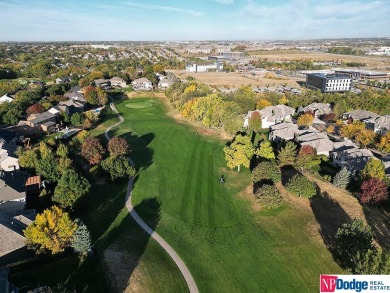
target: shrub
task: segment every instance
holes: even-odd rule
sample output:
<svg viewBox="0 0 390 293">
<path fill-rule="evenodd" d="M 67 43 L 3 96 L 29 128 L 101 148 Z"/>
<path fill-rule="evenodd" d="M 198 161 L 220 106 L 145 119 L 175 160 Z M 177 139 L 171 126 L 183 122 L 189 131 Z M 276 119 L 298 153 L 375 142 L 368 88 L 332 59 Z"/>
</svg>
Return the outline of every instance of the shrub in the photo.
<svg viewBox="0 0 390 293">
<path fill-rule="evenodd" d="M 91 238 L 90 233 L 86 225 L 80 220 L 76 220 L 77 225 L 78 225 L 73 237 L 71 244 L 72 247 L 76 252 L 81 254 L 90 250 L 91 248 Z"/>
<path fill-rule="evenodd" d="M 363 183 L 361 187 L 361 191 L 359 194 L 361 202 L 366 203 L 376 204 L 387 199 L 388 199 L 389 194 L 387 185 L 381 180 L 376 178 L 372 178 L 364 182 Z"/>
<path fill-rule="evenodd" d="M 275 163 L 267 161 L 262 161 L 252 170 L 252 174 L 253 182 L 259 182 L 263 180 L 272 180 L 273 184 L 281 181 L 281 173 L 279 169 L 276 165 Z"/>
<path fill-rule="evenodd" d="M 280 206 L 282 202 L 282 198 L 279 191 L 274 185 L 264 184 L 256 191 L 255 196 L 259 201 L 262 204 L 267 208 L 270 209 L 278 208 Z"/>
<path fill-rule="evenodd" d="M 305 197 L 309 198 L 313 197 L 316 193 L 316 188 L 313 182 L 310 181 L 305 177 L 299 174 L 295 174 L 289 181 L 286 186 L 286 189 L 293 194 L 300 197 Z"/>
</svg>

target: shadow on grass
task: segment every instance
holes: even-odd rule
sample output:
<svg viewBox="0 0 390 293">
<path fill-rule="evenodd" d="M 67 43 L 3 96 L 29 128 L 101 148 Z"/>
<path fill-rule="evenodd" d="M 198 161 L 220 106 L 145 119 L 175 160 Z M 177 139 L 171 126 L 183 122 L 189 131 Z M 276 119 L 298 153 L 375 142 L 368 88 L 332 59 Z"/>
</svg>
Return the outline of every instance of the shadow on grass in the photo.
<svg viewBox="0 0 390 293">
<path fill-rule="evenodd" d="M 377 206 L 379 207 L 362 204 L 363 211 L 367 222 L 372 229 L 374 233 L 374 237 L 380 246 L 384 249 L 389 250 L 390 248 L 390 213 L 385 207 Z"/>
<path fill-rule="evenodd" d="M 317 195 L 310 199 L 310 205 L 317 221 L 320 226 L 320 233 L 326 247 L 331 252 L 333 257 L 336 262 L 340 263 L 341 259 L 340 250 L 339 246 L 336 240 L 336 234 L 338 229 L 342 224 L 349 223 L 351 219 L 338 202 L 331 198 L 327 192 L 319 193 L 317 191 Z"/>
<path fill-rule="evenodd" d="M 106 223 L 107 229 L 95 243 L 94 255 L 81 262 L 76 254 L 69 251 L 55 256 L 45 255 L 33 258 L 31 261 L 21 264 L 11 267 L 11 281 L 24 289 L 19 292 L 25 292 L 43 286 L 55 287 L 60 284 L 62 288 L 69 292 L 124 292 L 128 285 L 130 278 L 137 266 L 149 242 L 150 235 L 143 231 L 131 217 L 126 208 L 122 208 L 118 214 L 114 215 L 116 210 L 112 210 L 114 218 L 113 223 Z M 135 207 L 142 217 L 148 219 L 148 224 L 154 230 L 160 219 L 160 204 L 156 198 L 145 199 Z M 96 231 L 95 226 L 102 224 L 97 221 L 94 225 L 87 221 L 92 231 Z M 26 253 L 17 250 L 15 254 Z M 122 197 L 122 207 L 124 206 L 124 197 Z M 103 212 L 109 212 L 109 207 Z M 109 284 L 105 283 L 108 278 Z"/>
</svg>

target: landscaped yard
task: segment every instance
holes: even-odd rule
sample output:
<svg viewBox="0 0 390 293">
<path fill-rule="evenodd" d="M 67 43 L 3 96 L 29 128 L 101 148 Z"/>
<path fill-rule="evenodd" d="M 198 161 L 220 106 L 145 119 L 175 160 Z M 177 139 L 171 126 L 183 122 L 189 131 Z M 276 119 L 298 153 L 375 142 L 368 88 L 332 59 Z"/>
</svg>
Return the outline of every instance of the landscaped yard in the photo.
<svg viewBox="0 0 390 293">
<path fill-rule="evenodd" d="M 250 175 L 248 169 L 241 172 L 228 170 L 223 156 L 223 141 L 199 135 L 195 129 L 185 124 L 179 124 L 165 114 L 167 110 L 160 100 L 146 97 L 122 101 L 116 105 L 126 121 L 111 133 L 125 137 L 133 148 L 131 155 L 140 172 L 136 180 L 133 192 L 133 203 L 141 217 L 158 231 L 179 254 L 187 264 L 202 292 L 261 292 L 265 291 L 280 292 L 312 292 L 318 290 L 318 281 L 320 273 L 342 273 L 340 269 L 324 246 L 317 232 L 311 228 L 317 224 L 311 211 L 287 204 L 276 212 L 264 212 L 256 213 L 251 210 L 250 204 L 238 195 L 250 184 Z M 218 180 L 223 173 L 227 183 L 221 184 Z"/>
</svg>

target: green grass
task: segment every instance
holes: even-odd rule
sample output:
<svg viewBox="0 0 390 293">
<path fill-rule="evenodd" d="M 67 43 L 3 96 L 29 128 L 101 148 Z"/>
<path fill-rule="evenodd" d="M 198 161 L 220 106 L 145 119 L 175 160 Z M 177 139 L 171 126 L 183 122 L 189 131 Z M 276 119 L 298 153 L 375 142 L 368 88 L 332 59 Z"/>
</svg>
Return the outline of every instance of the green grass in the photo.
<svg viewBox="0 0 390 293">
<path fill-rule="evenodd" d="M 314 221 L 313 213 L 288 206 L 275 213 L 254 213 L 246 202 L 237 195 L 250 183 L 250 175 L 248 169 L 241 172 L 227 170 L 222 150 L 225 143 L 216 139 L 201 136 L 190 126 L 177 123 L 165 114 L 166 110 L 159 100 L 148 98 L 140 98 L 120 102 L 116 106 L 125 118 L 125 122 L 113 131 L 113 135 L 121 135 L 128 140 L 133 149 L 131 155 L 139 171 L 133 191 L 133 205 L 136 206 L 148 199 L 156 199 L 161 207 L 158 224 L 152 219 L 155 212 L 152 207 L 141 205 L 136 208 L 142 218 L 152 225 L 156 225 L 156 229 L 174 248 L 187 264 L 202 292 L 282 292 L 312 292 L 318 290 L 318 281 L 320 273 L 338 273 L 342 272 L 318 237 L 309 236 L 307 224 Z M 128 108 L 131 103 L 152 103 L 152 107 L 138 109 Z M 221 185 L 218 181 L 221 174 L 225 175 L 226 183 Z"/>
</svg>

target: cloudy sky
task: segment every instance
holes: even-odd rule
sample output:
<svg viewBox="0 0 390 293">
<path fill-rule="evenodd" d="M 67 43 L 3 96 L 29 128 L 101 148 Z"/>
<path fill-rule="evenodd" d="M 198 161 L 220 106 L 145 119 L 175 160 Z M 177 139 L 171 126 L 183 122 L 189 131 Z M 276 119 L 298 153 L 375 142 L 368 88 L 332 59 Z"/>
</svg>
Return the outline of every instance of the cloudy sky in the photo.
<svg viewBox="0 0 390 293">
<path fill-rule="evenodd" d="M 322 38 L 365 37 L 390 37 L 390 0 L 237 0 L 126 0 L 122 1 L 90 0 L 0 0 L 0 41 L 67 41 L 120 40 L 133 41 L 156 40 L 257 40 L 280 39 L 284 40 Z"/>
</svg>

